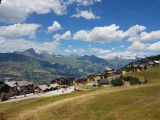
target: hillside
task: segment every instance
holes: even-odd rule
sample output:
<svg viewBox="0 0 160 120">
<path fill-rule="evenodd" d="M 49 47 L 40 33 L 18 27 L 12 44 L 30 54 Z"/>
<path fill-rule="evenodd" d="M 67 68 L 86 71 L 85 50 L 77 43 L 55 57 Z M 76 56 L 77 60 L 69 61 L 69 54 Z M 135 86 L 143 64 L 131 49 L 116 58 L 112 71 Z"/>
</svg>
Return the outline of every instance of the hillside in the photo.
<svg viewBox="0 0 160 120">
<path fill-rule="evenodd" d="M 159 120 L 160 108 L 160 86 L 160 66 L 154 66 L 156 67 L 151 67 L 145 71 L 133 73 L 130 73 L 130 75 L 146 77 L 149 83 L 140 85 L 132 86 L 114 87 L 106 88 L 102 88 L 96 89 L 91 91 L 79 92 L 57 96 L 45 98 L 38 98 L 20 101 L 16 103 L 16 102 L 0 104 L 0 111 L 3 111 L 6 119 L 9 120 L 37 120 L 41 119 L 46 120 L 50 119 L 65 120 L 67 119 L 72 120 L 76 120 L 74 119 L 80 120 L 84 119 L 91 120 L 95 120 L 100 119 L 98 120 L 106 119 L 113 120 L 117 119 L 126 120 L 130 119 L 131 120 Z"/>
<path fill-rule="evenodd" d="M 153 66 L 148 68 L 147 70 L 143 70 L 142 72 L 137 72 L 128 73 L 126 74 L 131 75 L 145 78 L 147 79 L 149 83 L 158 83 L 159 85 L 160 81 L 160 65 L 158 66 Z"/>
<path fill-rule="evenodd" d="M 60 76 L 66 77 L 70 76 L 78 78 L 85 76 L 89 73 L 99 73 L 103 72 L 105 67 L 107 66 L 111 67 L 115 67 L 111 64 L 110 64 L 104 60 L 95 56 L 87 56 L 89 55 L 81 56 L 72 55 L 66 56 L 50 54 L 46 52 L 42 51 L 38 53 L 33 49 L 32 48 L 23 52 L 5 53 L 0 53 L 0 78 L 3 82 L 7 77 L 11 78 L 15 80 L 25 80 L 34 82 L 38 84 L 47 83 L 48 83 L 53 79 Z"/>
</svg>

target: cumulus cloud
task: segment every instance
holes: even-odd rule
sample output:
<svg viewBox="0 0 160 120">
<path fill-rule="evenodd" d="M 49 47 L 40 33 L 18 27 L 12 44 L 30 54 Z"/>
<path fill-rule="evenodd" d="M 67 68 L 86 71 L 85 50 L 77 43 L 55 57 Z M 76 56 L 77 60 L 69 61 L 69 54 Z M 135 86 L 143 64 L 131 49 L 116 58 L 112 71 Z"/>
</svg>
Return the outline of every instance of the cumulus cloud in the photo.
<svg viewBox="0 0 160 120">
<path fill-rule="evenodd" d="M 62 29 L 61 25 L 56 21 L 53 21 L 53 25 L 48 27 L 48 31 L 49 33 L 60 30 Z"/>
<path fill-rule="evenodd" d="M 66 31 L 66 33 L 65 33 L 59 38 L 67 40 L 71 39 L 71 32 L 70 31 Z"/>
<path fill-rule="evenodd" d="M 153 31 L 149 33 L 143 32 L 141 33 L 140 37 L 141 41 L 155 41 L 160 40 L 160 30 L 158 31 Z"/>
<path fill-rule="evenodd" d="M 23 23 L 25 24 L 17 24 L 6 26 L 1 26 L 0 29 L 0 36 L 8 37 L 12 38 L 16 38 L 24 36 L 29 36 L 30 38 L 34 38 L 36 33 L 36 30 L 42 25 L 34 24 L 27 24 Z"/>
<path fill-rule="evenodd" d="M 160 41 L 157 42 L 152 44 L 149 44 L 147 48 L 149 50 L 156 51 L 160 51 Z"/>
<path fill-rule="evenodd" d="M 103 43 L 115 41 L 120 41 L 127 36 L 125 34 L 123 31 L 124 30 L 118 30 L 119 28 L 119 26 L 114 25 L 116 24 L 111 24 L 113 25 L 102 27 L 96 27 L 91 30 L 87 31 L 88 30 L 81 30 L 75 33 L 73 37 L 74 40 L 80 40 L 90 42 L 96 42 Z"/>
<path fill-rule="evenodd" d="M 131 46 L 128 47 L 128 49 L 133 50 L 145 50 L 148 44 L 145 44 L 138 41 L 134 41 L 136 42 L 133 42 Z"/>
<path fill-rule="evenodd" d="M 59 39 L 70 40 L 71 38 L 71 32 L 70 31 L 66 31 L 63 35 L 59 34 L 56 34 L 52 37 L 55 39 Z"/>
<path fill-rule="evenodd" d="M 153 31 L 149 33 L 145 32 L 141 32 L 143 31 L 147 28 L 144 26 L 138 25 L 136 25 L 131 27 L 125 32 L 126 36 L 129 36 L 129 39 L 127 41 L 131 42 L 138 41 L 143 41 L 141 42 L 149 41 L 153 41 L 160 40 L 160 30 L 156 31 Z"/>
<path fill-rule="evenodd" d="M 87 11 L 83 11 L 77 10 L 77 14 L 72 15 L 71 17 L 76 17 L 77 18 L 82 17 L 86 19 L 100 19 L 100 17 L 99 16 L 95 16 L 93 12 L 91 10 Z"/>
<path fill-rule="evenodd" d="M 147 28 L 144 26 L 140 25 L 136 25 L 131 27 L 125 32 L 126 36 L 134 37 L 138 35 L 136 34 L 143 31 Z"/>
<path fill-rule="evenodd" d="M 76 6 L 86 6 L 94 4 L 95 2 L 99 2 L 102 0 L 66 0 L 68 1 L 60 0 L 23 0 L 23 3 L 22 0 L 3 0 L 0 9 L 0 22 L 11 23 L 21 23 L 25 21 L 29 15 L 33 13 L 40 14 L 46 14 L 52 12 L 53 12 L 57 15 L 62 15 L 67 13 L 67 10 L 68 6 L 74 4 L 74 3 L 78 5 Z"/>
<path fill-rule="evenodd" d="M 112 51 L 108 50 L 105 50 L 97 48 L 89 48 L 91 52 L 95 52 L 103 54 L 104 53 L 110 53 Z"/>
<path fill-rule="evenodd" d="M 65 49 L 64 52 L 69 53 L 82 53 L 86 51 L 83 49 L 74 49 L 68 50 L 70 49 Z"/>
<path fill-rule="evenodd" d="M 0 51 L 3 52 L 7 52 L 16 51 L 25 50 L 29 48 L 33 48 L 37 50 L 44 50 L 54 52 L 56 48 L 60 45 L 59 40 L 55 40 L 51 42 L 45 42 L 41 43 L 33 41 L 31 41 L 23 39 L 7 39 L 3 37 L 0 37 Z"/>
</svg>

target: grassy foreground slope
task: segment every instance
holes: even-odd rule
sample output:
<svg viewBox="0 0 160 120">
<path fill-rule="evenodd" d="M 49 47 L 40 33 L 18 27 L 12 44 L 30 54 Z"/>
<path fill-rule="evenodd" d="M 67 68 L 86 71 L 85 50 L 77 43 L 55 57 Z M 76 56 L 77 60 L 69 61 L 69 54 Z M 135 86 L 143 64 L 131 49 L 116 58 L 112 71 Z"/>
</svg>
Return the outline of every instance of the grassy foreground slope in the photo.
<svg viewBox="0 0 160 120">
<path fill-rule="evenodd" d="M 150 83 L 160 83 L 160 65 L 158 66 L 153 66 L 148 68 L 148 69 L 141 72 L 139 72 L 127 73 L 130 75 L 139 76 L 137 77 L 142 77 L 146 78 L 149 82 Z"/>
<path fill-rule="evenodd" d="M 139 85 L 135 86 L 121 87 L 101 88 L 96 90 L 91 91 L 79 92 L 63 95 L 46 98 L 39 98 L 21 101 L 17 103 L 15 102 L 10 103 L 0 104 L 0 111 L 3 111 L 7 120 L 76 120 L 133 120 L 160 120 L 160 83 L 159 85 L 160 75 L 156 75 L 160 73 L 160 66 L 150 68 L 146 71 L 135 73 L 132 74 L 145 77 L 149 80 L 148 84 Z M 153 74 L 149 72 L 153 72 Z"/>
</svg>

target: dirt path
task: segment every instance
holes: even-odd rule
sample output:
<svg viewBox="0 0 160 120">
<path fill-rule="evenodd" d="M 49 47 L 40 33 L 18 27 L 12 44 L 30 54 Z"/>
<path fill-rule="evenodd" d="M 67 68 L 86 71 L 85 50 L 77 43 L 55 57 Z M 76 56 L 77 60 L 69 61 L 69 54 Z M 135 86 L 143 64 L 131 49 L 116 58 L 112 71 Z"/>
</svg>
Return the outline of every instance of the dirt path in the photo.
<svg viewBox="0 0 160 120">
<path fill-rule="evenodd" d="M 87 98 L 93 96 L 93 95 L 97 95 L 116 92 L 127 90 L 139 88 L 150 86 L 154 86 L 156 84 L 151 84 L 153 85 L 141 85 L 137 86 L 123 87 L 120 88 L 120 87 L 113 89 L 108 89 L 104 91 L 103 90 L 97 91 L 96 92 L 82 95 L 69 98 L 66 98 L 62 100 L 56 101 L 53 103 L 46 104 L 41 106 L 37 107 L 34 109 L 27 111 L 24 112 L 18 115 L 16 119 L 19 120 L 23 119 L 23 117 L 37 112 L 40 111 L 47 109 L 51 107 L 66 103 L 67 102 L 73 101 L 74 100 L 78 100 L 85 97 Z"/>
</svg>

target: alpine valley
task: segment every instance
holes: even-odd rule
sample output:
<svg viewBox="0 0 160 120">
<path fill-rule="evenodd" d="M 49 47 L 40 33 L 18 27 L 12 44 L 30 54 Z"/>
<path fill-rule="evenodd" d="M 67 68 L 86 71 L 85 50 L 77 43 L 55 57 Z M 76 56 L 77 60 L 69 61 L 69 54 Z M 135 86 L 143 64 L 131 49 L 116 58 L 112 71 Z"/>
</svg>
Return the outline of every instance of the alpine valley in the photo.
<svg viewBox="0 0 160 120">
<path fill-rule="evenodd" d="M 106 60 L 93 55 L 84 55 L 82 56 L 74 54 L 66 55 L 57 55 L 48 53 L 44 51 L 37 51 L 32 48 L 22 52 L 16 51 L 12 53 L 0 53 L 0 77 L 3 82 L 6 78 L 11 78 L 15 80 L 25 80 L 34 82 L 38 84 L 41 84 L 48 83 L 53 79 L 61 76 L 66 77 L 70 76 L 78 78 L 85 76 L 91 73 L 101 73 L 103 72 L 105 67 L 107 66 L 111 68 L 120 68 L 133 61 L 135 60 L 133 59 L 126 59 L 117 57 L 112 59 Z"/>
</svg>

